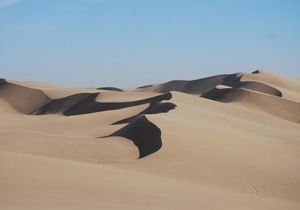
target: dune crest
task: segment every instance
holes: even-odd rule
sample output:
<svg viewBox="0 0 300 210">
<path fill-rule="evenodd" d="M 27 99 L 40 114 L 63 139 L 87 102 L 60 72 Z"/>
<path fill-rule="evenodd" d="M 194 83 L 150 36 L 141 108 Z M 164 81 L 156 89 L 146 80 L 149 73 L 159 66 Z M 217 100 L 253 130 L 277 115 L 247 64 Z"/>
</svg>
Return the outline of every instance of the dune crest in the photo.
<svg viewBox="0 0 300 210">
<path fill-rule="evenodd" d="M 221 102 L 228 103 L 230 102 L 237 103 L 245 107 L 258 110 L 293 122 L 300 123 L 300 103 L 294 102 L 289 100 L 260 93 L 243 89 L 235 88 L 224 88 L 220 89 L 214 88 L 201 95 L 201 97 Z"/>
<path fill-rule="evenodd" d="M 201 79 L 188 81 L 184 80 L 176 80 L 161 84 L 154 87 L 146 87 L 142 89 L 145 90 L 150 89 L 148 90 L 164 93 L 164 92 L 177 91 L 186 93 L 191 94 L 202 94 L 207 91 L 214 88 L 219 85 L 224 85 L 229 86 L 235 88 L 242 88 L 256 91 L 272 95 L 281 97 L 282 93 L 277 89 L 267 84 L 255 81 L 242 81 L 246 77 L 247 73 L 234 73 L 236 74 L 219 75 L 205 78 Z"/>
</svg>

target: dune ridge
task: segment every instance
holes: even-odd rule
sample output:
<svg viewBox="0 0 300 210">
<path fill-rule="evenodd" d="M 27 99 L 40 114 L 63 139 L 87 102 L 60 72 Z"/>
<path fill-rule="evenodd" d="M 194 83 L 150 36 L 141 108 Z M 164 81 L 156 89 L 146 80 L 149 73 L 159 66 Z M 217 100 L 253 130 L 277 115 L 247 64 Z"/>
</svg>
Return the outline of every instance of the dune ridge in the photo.
<svg viewBox="0 0 300 210">
<path fill-rule="evenodd" d="M 265 70 L 259 69 L 249 74 L 245 74 L 243 79 L 248 80 L 262 82 L 262 83 L 275 86 L 279 88 L 284 88 L 295 91 L 300 91 L 300 86 L 299 81 L 295 78 L 288 77 L 283 75 L 272 72 Z"/>
<path fill-rule="evenodd" d="M 286 98 L 290 100 L 300 102 L 300 85 L 299 80 L 296 79 L 268 71 L 259 69 L 258 71 L 257 69 L 257 73 L 247 74 L 241 79 L 244 81 L 255 81 L 263 83 L 276 88 L 276 89 L 280 89 L 284 98 Z"/>
<path fill-rule="evenodd" d="M 221 102 L 228 103 L 232 102 L 240 104 L 245 107 L 248 107 L 252 109 L 257 109 L 264 112 L 293 122 L 300 123 L 300 103 L 292 101 L 286 99 L 265 94 L 261 94 L 261 93 L 238 88 L 222 88 L 220 89 L 216 87 L 202 94 L 201 97 Z"/>
<path fill-rule="evenodd" d="M 295 79 L 286 77 L 270 72 L 263 70 L 257 70 L 250 73 L 239 73 L 219 75 L 195 80 L 176 80 L 144 88 L 143 91 L 153 91 L 163 93 L 166 91 L 176 91 L 194 95 L 199 95 L 204 98 L 210 99 L 219 102 L 240 104 L 245 107 L 258 110 L 289 121 L 299 123 L 300 119 L 300 107 L 299 105 L 300 95 L 298 95 L 299 100 L 291 100 L 298 96 L 293 92 L 293 98 L 289 97 L 289 91 L 287 94 L 285 87 L 292 91 L 300 92 L 300 86 L 299 82 L 295 82 Z M 284 88 L 284 94 L 277 88 L 280 87 Z M 219 88 L 222 86 L 229 87 L 227 88 Z"/>
<path fill-rule="evenodd" d="M 214 76 L 201 79 L 193 80 L 187 81 L 189 80 L 176 80 L 161 84 L 154 87 L 147 87 L 143 88 L 147 90 L 147 89 L 163 93 L 165 92 L 176 91 L 182 92 L 190 94 L 202 94 L 207 91 L 219 85 L 224 85 L 236 88 L 242 88 L 256 91 L 261 92 L 272 95 L 281 97 L 282 93 L 277 89 L 267 84 L 255 81 L 242 81 L 242 79 L 248 74 L 244 73 L 237 73 L 233 74 L 227 74 Z"/>
<path fill-rule="evenodd" d="M 0 95 L 1 99 L 7 101 L 13 107 L 17 110 L 25 114 L 35 114 L 37 115 L 62 113 L 67 116 L 82 114 L 86 114 L 95 112 L 111 110 L 120 109 L 132 106 L 136 106 L 149 103 L 154 103 L 159 102 L 165 100 L 170 100 L 173 96 L 169 93 L 163 94 L 156 96 L 151 97 L 144 99 L 134 101 L 122 102 L 98 102 L 95 100 L 100 93 L 80 93 L 72 95 L 57 99 L 52 99 L 47 96 L 42 90 L 30 88 L 23 86 L 7 82 L 5 79 L 0 79 Z"/>
</svg>

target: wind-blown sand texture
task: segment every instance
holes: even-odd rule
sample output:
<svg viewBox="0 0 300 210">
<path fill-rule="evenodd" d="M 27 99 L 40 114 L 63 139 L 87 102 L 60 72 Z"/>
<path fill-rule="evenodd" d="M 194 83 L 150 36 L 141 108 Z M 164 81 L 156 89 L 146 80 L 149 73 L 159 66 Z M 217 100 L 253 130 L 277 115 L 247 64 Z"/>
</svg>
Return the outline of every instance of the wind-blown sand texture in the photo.
<svg viewBox="0 0 300 210">
<path fill-rule="evenodd" d="M 69 88 L 34 82 L 23 82 L 0 79 L 0 210 L 21 209 L 29 210 L 42 209 L 208 209 L 300 209 L 300 80 L 287 77 L 263 70 L 258 70 L 251 73 L 239 73 L 227 75 L 221 75 L 190 81 L 178 80 L 160 84 L 148 85 L 134 89 L 121 89 L 113 87 L 95 88 Z"/>
</svg>

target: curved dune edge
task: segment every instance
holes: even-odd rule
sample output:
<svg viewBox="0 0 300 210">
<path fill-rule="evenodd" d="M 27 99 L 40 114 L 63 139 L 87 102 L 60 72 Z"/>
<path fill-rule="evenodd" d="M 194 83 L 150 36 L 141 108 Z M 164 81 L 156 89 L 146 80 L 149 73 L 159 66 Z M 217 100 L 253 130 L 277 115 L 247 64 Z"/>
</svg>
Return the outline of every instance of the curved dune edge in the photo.
<svg viewBox="0 0 300 210">
<path fill-rule="evenodd" d="M 214 88 L 201 95 L 201 97 L 221 102 L 226 103 L 235 102 L 233 103 L 238 103 L 244 106 L 252 109 L 256 109 L 272 115 L 283 119 L 298 123 L 300 123 L 300 103 L 299 103 L 278 97 L 276 97 L 269 95 L 243 89 L 235 88 L 224 88 L 220 89 Z"/>
<path fill-rule="evenodd" d="M 263 83 L 269 85 L 278 89 L 282 92 L 283 97 L 289 100 L 300 102 L 300 85 L 299 80 L 295 78 L 289 77 L 272 72 L 264 70 L 259 69 L 254 73 L 250 74 L 246 74 L 242 79 L 244 81 L 255 81 Z"/>
<path fill-rule="evenodd" d="M 139 158 L 142 158 L 155 152 L 159 150 L 162 146 L 161 134 L 161 130 L 154 124 L 151 122 L 143 115 L 136 118 L 127 125 L 119 130 L 108 136 L 98 138 L 102 138 L 115 136 L 119 136 L 124 137 L 133 141 L 136 146 L 138 147 L 140 155 Z"/>
<path fill-rule="evenodd" d="M 300 84 L 298 80 L 297 82 L 297 78 L 294 78 L 286 76 L 272 72 L 260 69 L 258 69 L 250 74 L 246 74 L 244 79 L 247 80 L 256 81 L 264 83 L 269 85 L 273 85 L 280 88 L 283 88 L 297 92 L 299 92 L 300 90 Z"/>
<path fill-rule="evenodd" d="M 161 84 L 158 85 L 154 88 L 150 87 L 149 88 L 150 90 L 162 93 L 173 91 L 177 91 L 186 93 L 191 94 L 202 94 L 207 91 L 219 85 L 224 85 L 236 88 L 242 88 L 246 89 L 253 90 L 271 95 L 277 96 L 281 97 L 282 95 L 281 91 L 269 85 L 260 82 L 252 81 L 241 81 L 242 78 L 248 74 L 244 73 L 236 73 L 234 74 L 230 74 L 218 75 L 210 77 L 194 80 L 176 80 Z M 145 87 L 146 90 L 148 87 Z"/>
<path fill-rule="evenodd" d="M 275 96 L 282 97 L 282 92 L 277 89 L 268 85 L 259 82 L 251 81 L 243 81 L 245 82 L 240 82 L 236 85 L 230 87 L 239 88 L 241 88 L 255 91 L 260 92 L 271 95 Z"/>
</svg>

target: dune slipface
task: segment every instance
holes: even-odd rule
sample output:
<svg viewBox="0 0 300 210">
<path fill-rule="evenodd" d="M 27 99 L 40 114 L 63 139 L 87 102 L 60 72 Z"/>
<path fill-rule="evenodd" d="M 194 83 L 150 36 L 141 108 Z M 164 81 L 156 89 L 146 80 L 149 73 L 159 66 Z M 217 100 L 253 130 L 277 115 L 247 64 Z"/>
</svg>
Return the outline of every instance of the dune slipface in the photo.
<svg viewBox="0 0 300 210">
<path fill-rule="evenodd" d="M 62 98 L 58 99 L 51 100 L 50 102 L 44 105 L 34 112 L 32 114 L 42 115 L 43 114 L 51 114 L 62 113 L 68 110 L 72 107 L 84 100 L 86 100 L 89 96 L 93 95 L 96 96 L 99 94 L 80 93 L 81 94 L 76 94 Z"/>
<path fill-rule="evenodd" d="M 249 81 L 245 81 L 247 82 L 240 82 L 232 87 L 238 88 L 242 88 L 252 90 L 259 92 L 265 93 L 270 95 L 279 96 L 277 97 L 282 97 L 282 93 L 277 89 L 265 84 L 257 82 Z"/>
<path fill-rule="evenodd" d="M 29 114 L 33 112 L 37 109 L 42 105 L 46 103 L 50 100 L 48 96 L 43 93 L 43 91 L 31 88 L 29 88 L 14 84 L 8 82 L 1 78 L 0 83 L 0 98 L 5 101 L 9 103 L 13 108 L 20 112 L 25 114 Z"/>
<path fill-rule="evenodd" d="M 161 131 L 156 125 L 152 123 L 144 116 L 138 116 L 127 125 L 119 130 L 108 136 L 106 137 L 113 136 L 121 136 L 126 138 L 132 140 L 137 147 L 138 147 L 140 154 L 140 158 L 144 157 L 153 153 L 157 151 L 161 148 L 162 144 L 161 135 Z"/>
</svg>

